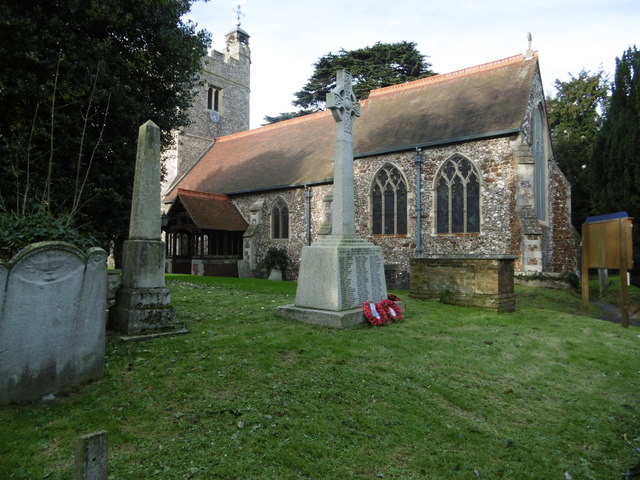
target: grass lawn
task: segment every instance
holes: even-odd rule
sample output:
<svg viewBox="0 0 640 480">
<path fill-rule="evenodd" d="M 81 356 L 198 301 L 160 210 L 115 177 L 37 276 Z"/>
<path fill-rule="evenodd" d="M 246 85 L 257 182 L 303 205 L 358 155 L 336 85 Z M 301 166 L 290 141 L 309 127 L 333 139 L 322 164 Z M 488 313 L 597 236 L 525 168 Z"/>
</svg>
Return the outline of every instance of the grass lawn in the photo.
<svg viewBox="0 0 640 480">
<path fill-rule="evenodd" d="M 138 343 L 123 342 L 113 335 L 108 338 L 105 377 L 48 402 L 0 407 L 0 479 L 73 479 L 75 446 L 78 435 L 99 430 L 108 431 L 110 479 L 477 479 L 620 479 L 640 458 L 625 440 L 640 448 L 640 330 L 579 315 L 580 297 L 576 292 L 517 287 L 518 309 L 514 314 L 500 314 L 412 299 L 403 291 L 395 291 L 407 304 L 406 320 L 380 329 L 364 325 L 340 331 L 275 318 L 275 306 L 294 302 L 295 283 L 260 280 L 178 276 L 169 276 L 168 285 L 180 320 L 191 330 L 191 334 Z M 632 288 L 632 299 L 640 298 L 639 290 Z"/>
</svg>

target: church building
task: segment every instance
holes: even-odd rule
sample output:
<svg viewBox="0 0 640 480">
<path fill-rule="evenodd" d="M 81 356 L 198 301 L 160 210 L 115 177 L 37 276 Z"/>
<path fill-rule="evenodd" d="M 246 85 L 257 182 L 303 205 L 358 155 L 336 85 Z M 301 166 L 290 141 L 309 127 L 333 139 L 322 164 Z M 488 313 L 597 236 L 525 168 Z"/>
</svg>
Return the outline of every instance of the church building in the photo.
<svg viewBox="0 0 640 480">
<path fill-rule="evenodd" d="M 570 221 L 571 187 L 557 165 L 551 144 L 537 53 L 530 50 L 526 53 L 450 73 L 374 90 L 361 104 L 361 115 L 353 125 L 356 235 L 383 248 L 388 288 L 407 288 L 410 258 L 417 255 L 516 255 L 515 272 L 573 272 L 576 268 L 574 237 Z M 296 279 L 302 247 L 330 233 L 335 123 L 329 110 L 250 130 L 239 124 L 236 132 L 207 139 L 206 131 L 192 134 L 205 142 L 190 150 L 199 152 L 194 163 L 186 161 L 163 197 L 168 207 L 168 221 L 164 228 L 167 242 L 167 271 L 213 275 L 261 276 L 260 262 L 269 247 L 285 249 L 292 263 L 286 278 Z M 248 122 L 248 86 L 215 80 L 205 85 L 194 109 L 197 120 L 209 128 L 216 117 L 221 122 L 237 113 Z M 249 65 L 248 35 L 239 29 L 227 35 L 229 49 L 237 54 L 220 54 L 226 69 L 239 69 Z M 232 85 L 246 95 L 244 107 L 232 102 Z"/>
</svg>

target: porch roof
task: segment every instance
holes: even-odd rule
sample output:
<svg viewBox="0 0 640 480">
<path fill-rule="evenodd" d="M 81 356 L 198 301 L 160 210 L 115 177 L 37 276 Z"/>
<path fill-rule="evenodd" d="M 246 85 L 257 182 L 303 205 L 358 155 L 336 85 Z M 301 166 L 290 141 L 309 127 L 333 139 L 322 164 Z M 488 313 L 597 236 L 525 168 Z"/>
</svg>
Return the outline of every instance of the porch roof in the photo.
<svg viewBox="0 0 640 480">
<path fill-rule="evenodd" d="M 202 230 L 243 231 L 247 230 L 248 224 L 228 197 L 222 194 L 214 194 L 192 191 L 181 188 L 177 190 L 177 200 L 171 207 L 168 212 L 169 215 L 181 205 L 182 205 L 197 227 Z"/>
</svg>

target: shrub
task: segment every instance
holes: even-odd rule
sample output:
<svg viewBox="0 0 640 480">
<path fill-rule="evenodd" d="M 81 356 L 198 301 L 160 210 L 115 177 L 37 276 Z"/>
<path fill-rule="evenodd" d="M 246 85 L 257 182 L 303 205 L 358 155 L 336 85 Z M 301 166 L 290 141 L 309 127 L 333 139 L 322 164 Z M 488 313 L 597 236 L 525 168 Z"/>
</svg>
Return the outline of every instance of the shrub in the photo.
<svg viewBox="0 0 640 480">
<path fill-rule="evenodd" d="M 284 275 L 289 264 L 289 259 L 286 250 L 274 247 L 270 247 L 265 254 L 264 258 L 262 259 L 261 266 L 263 268 L 268 272 L 274 268 L 281 270 Z"/>
<path fill-rule="evenodd" d="M 82 232 L 70 221 L 68 215 L 55 216 L 41 210 L 34 213 L 23 215 L 4 212 L 0 213 L 0 260 L 8 260 L 26 246 L 34 242 L 55 240 L 68 242 L 83 250 L 96 245 L 96 240 L 92 236 Z"/>
</svg>

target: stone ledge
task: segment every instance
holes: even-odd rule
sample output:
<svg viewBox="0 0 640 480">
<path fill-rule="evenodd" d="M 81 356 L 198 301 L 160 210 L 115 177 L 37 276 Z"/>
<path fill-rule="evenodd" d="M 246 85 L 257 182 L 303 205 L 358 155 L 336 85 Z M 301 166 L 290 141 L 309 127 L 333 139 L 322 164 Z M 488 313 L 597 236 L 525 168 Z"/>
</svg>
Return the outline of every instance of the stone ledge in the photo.
<svg viewBox="0 0 640 480">
<path fill-rule="evenodd" d="M 361 307 L 336 312 L 332 311 L 298 307 L 292 304 L 277 307 L 276 315 L 282 318 L 291 319 L 305 323 L 314 324 L 332 328 L 338 328 L 340 329 L 364 323 L 368 323 Z M 401 301 L 395 302 L 401 310 L 404 317 L 406 314 L 406 304 Z"/>
<path fill-rule="evenodd" d="M 190 332 L 187 328 L 174 330 L 148 334 L 132 335 L 121 335 L 117 337 L 124 342 L 135 342 L 151 340 L 153 339 L 167 337 L 189 334 Z"/>
<path fill-rule="evenodd" d="M 514 260 L 518 258 L 518 255 L 504 254 L 424 254 L 422 255 L 417 255 L 413 258 L 419 259 L 440 260 Z"/>
<path fill-rule="evenodd" d="M 299 307 L 292 304 L 277 307 L 276 315 L 280 317 L 294 320 L 305 323 L 319 325 L 331 328 L 336 328 L 340 329 L 360 324 L 366 322 L 366 320 L 362 311 L 362 307 L 339 311 L 333 311 Z"/>
</svg>

